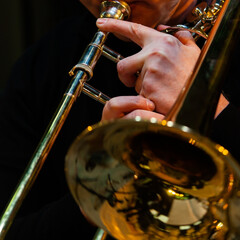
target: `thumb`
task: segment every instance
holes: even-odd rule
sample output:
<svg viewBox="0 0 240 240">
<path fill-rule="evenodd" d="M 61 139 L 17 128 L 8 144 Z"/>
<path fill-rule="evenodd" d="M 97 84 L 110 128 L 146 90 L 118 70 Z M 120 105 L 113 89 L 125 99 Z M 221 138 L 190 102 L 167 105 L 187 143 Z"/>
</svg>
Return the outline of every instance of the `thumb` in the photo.
<svg viewBox="0 0 240 240">
<path fill-rule="evenodd" d="M 196 44 L 194 38 L 193 38 L 191 33 L 187 29 L 185 30 L 177 30 L 177 28 L 175 32 L 174 29 L 172 35 L 176 37 L 181 43 L 187 46 L 197 45 Z M 170 28 L 170 26 L 159 24 L 161 25 L 158 25 L 156 29 L 159 31 L 163 31 L 169 28 Z"/>
</svg>

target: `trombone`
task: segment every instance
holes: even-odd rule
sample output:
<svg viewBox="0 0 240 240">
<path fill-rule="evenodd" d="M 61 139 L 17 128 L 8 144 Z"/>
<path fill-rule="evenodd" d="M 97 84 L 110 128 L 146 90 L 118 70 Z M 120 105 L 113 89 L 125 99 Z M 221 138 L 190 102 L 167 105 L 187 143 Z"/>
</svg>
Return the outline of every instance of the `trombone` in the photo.
<svg viewBox="0 0 240 240">
<path fill-rule="evenodd" d="M 109 99 L 109 98 L 86 83 L 93 75 L 93 69 L 103 51 L 104 44 L 106 40 L 108 33 L 104 33 L 99 30 L 95 35 L 92 41 L 86 49 L 78 64 L 71 71 L 73 78 L 56 112 L 32 158 L 15 192 L 0 221 L 0 239 L 4 239 L 5 236 L 22 202 L 36 178 L 53 144 L 76 98 L 80 95 L 82 91 L 103 103 Z M 130 13 L 130 8 L 124 1 L 104 1 L 101 6 L 102 8 L 101 17 L 110 17 L 120 19 L 126 19 Z M 219 9 L 223 7 L 225 14 L 227 7 L 231 10 L 234 9 L 233 13 L 236 13 L 237 0 L 228 0 L 225 4 L 223 0 L 216 3 L 213 8 L 209 8 L 203 13 L 199 15 L 199 19 L 205 19 L 200 23 L 198 20 L 197 25 L 197 30 L 202 31 L 202 27 L 211 24 L 215 21 L 215 8 Z M 111 50 L 105 48 L 104 54 L 112 56 Z M 122 57 L 118 55 L 112 57 L 118 61 Z M 80 201 L 74 193 L 75 200 L 81 205 Z M 210 13 L 211 20 L 208 21 L 206 18 Z M 100 235 L 107 235 L 100 230 Z M 128 165 L 133 165 L 130 161 Z M 138 178 L 137 173 L 134 177 Z M 171 120 L 166 122 L 170 124 Z M 73 185 L 69 184 L 71 189 Z M 236 24 L 231 29 L 235 27 L 236 29 Z M 169 31 L 172 31 L 170 27 Z M 237 13 L 239 14 L 239 9 Z"/>
</svg>

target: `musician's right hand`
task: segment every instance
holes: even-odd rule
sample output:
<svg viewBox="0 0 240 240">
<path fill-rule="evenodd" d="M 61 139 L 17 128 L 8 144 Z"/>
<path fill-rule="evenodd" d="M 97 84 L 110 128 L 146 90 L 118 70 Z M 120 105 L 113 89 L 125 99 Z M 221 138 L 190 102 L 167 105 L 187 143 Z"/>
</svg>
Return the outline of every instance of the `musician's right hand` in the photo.
<svg viewBox="0 0 240 240">
<path fill-rule="evenodd" d="M 120 80 L 128 87 L 135 87 L 137 93 L 144 98 L 152 101 L 156 105 L 154 109 L 156 113 L 152 112 L 144 112 L 149 110 L 146 104 L 139 104 L 137 97 L 131 97 L 130 101 L 127 96 L 126 99 L 118 98 L 110 100 L 103 110 L 103 120 L 123 117 L 128 118 L 134 116 L 138 113 L 145 118 L 149 118 L 149 115 L 156 115 L 160 118 L 167 114 L 175 102 L 179 94 L 192 72 L 201 51 L 188 31 L 180 31 L 174 34 L 174 36 L 161 32 L 164 26 L 159 26 L 157 30 L 139 24 L 112 19 L 98 19 L 97 26 L 103 31 L 108 31 L 128 38 L 140 46 L 142 50 L 136 54 L 124 59 L 119 62 L 117 67 Z M 135 98 L 136 104 L 131 103 Z M 141 74 L 136 76 L 137 71 Z"/>
</svg>

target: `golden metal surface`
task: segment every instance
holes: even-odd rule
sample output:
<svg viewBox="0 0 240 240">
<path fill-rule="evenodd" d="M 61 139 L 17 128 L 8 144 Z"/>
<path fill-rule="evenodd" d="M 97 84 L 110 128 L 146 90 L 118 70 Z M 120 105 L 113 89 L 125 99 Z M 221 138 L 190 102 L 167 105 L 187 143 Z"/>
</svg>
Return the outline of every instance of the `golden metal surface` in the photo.
<svg viewBox="0 0 240 240">
<path fill-rule="evenodd" d="M 160 122 L 152 123 L 148 121 L 124 120 L 120 120 L 108 123 L 98 124 L 86 130 L 75 140 L 66 157 L 66 166 L 67 180 L 72 194 L 82 210 L 92 221 L 118 239 L 122 240 L 129 239 L 139 240 L 150 239 L 209 239 L 215 235 L 219 239 L 227 233 L 230 227 L 229 211 L 234 201 L 240 203 L 240 199 L 235 194 L 239 186 L 239 169 L 229 153 L 225 153 L 220 146 L 187 127 L 171 122 Z"/>
</svg>

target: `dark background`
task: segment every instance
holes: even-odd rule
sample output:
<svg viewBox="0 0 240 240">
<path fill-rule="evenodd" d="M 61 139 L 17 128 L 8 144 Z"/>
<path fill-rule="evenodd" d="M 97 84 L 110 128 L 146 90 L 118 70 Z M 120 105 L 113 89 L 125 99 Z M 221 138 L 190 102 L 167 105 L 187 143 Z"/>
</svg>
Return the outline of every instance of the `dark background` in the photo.
<svg viewBox="0 0 240 240">
<path fill-rule="evenodd" d="M 41 38 L 45 34 L 61 21 L 73 15 L 80 14 L 83 9 L 82 5 L 80 4 L 78 0 L 4 0 L 0 1 L 0 71 L 1 75 L 0 80 L 0 91 L 3 89 L 10 73 L 11 68 L 14 63 L 24 51 L 29 46 Z"/>
</svg>

